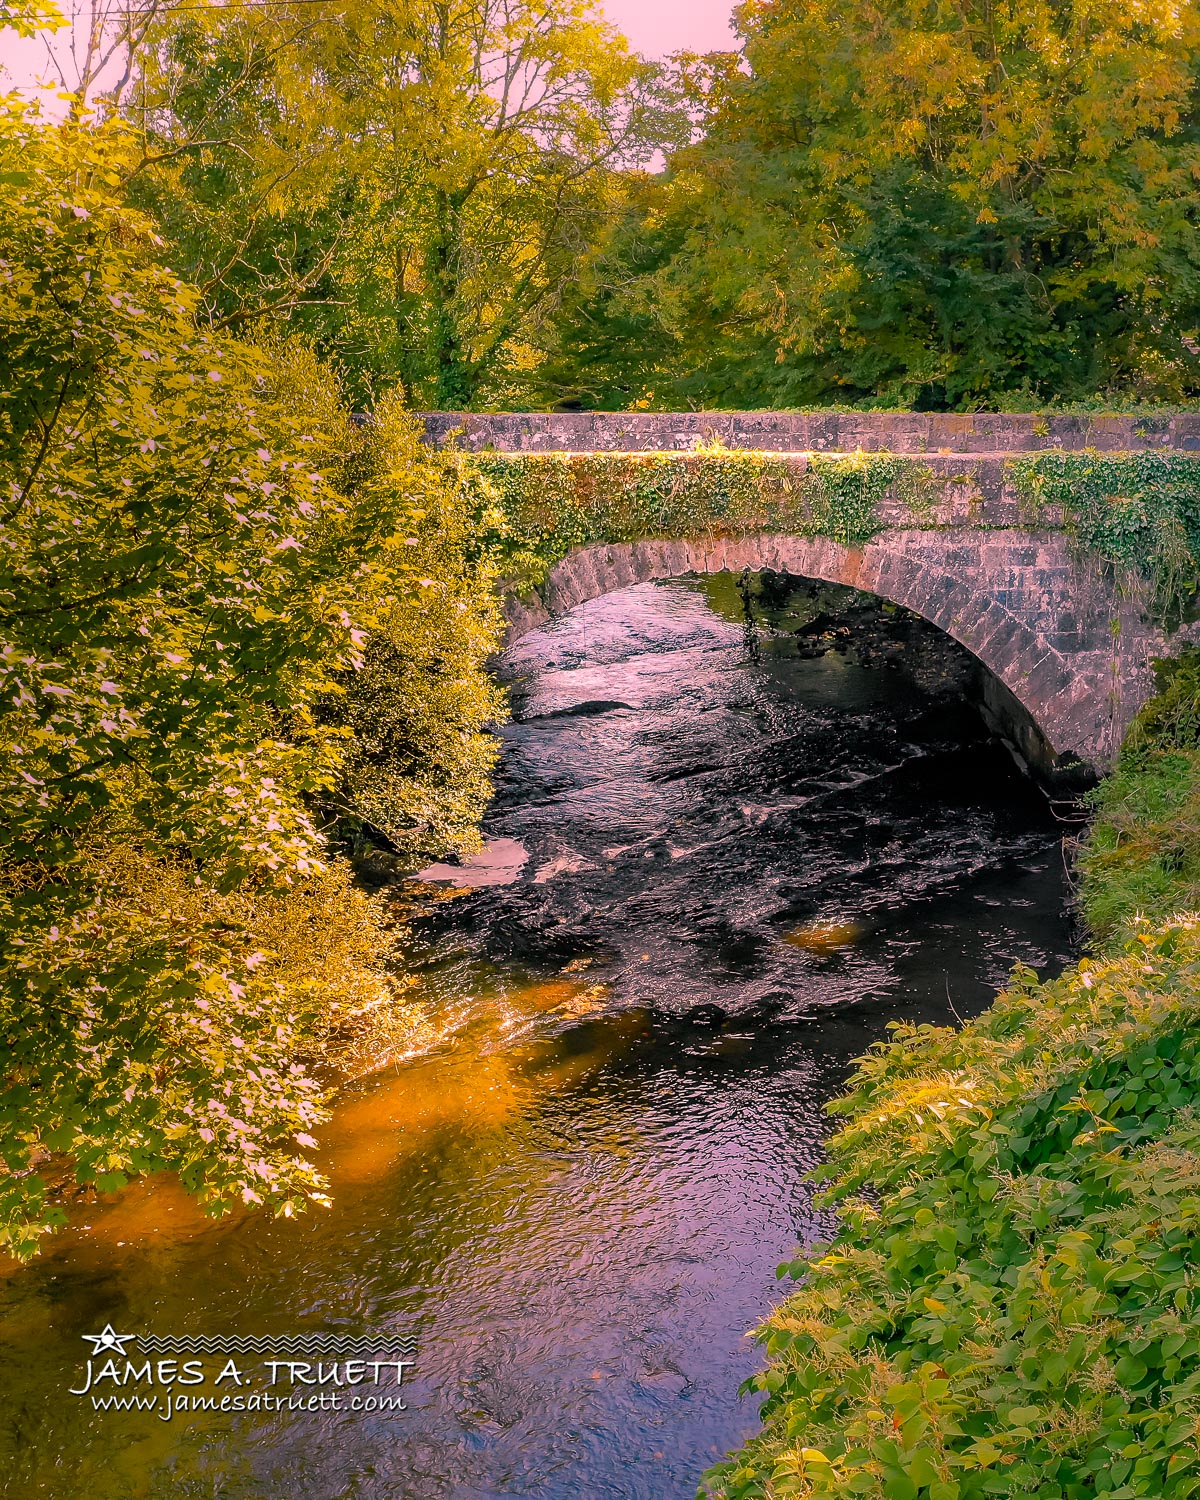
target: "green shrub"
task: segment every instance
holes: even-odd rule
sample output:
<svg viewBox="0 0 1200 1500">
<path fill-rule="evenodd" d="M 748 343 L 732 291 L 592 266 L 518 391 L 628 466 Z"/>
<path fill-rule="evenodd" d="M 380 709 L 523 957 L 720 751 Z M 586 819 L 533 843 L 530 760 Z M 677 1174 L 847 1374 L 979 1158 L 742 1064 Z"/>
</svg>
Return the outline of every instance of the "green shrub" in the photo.
<svg viewBox="0 0 1200 1500">
<path fill-rule="evenodd" d="M 1162 922 L 1176 911 L 1200 909 L 1200 653 L 1189 647 L 1180 656 L 1157 663 L 1158 691 L 1133 721 L 1115 769 L 1092 794 L 1093 822 L 1080 851 L 1080 906 L 1092 936 L 1103 946 L 1121 941 L 1143 921 Z"/>
<path fill-rule="evenodd" d="M 1134 938 L 1114 959 L 1088 962 L 1049 985 L 1022 969 L 988 1013 L 961 1029 L 902 1026 L 864 1058 L 839 1109 L 850 1121 L 830 1143 L 830 1199 L 841 1204 L 839 1234 L 781 1269 L 803 1285 L 758 1332 L 771 1363 L 749 1386 L 766 1393 L 763 1434 L 706 1477 L 702 1493 L 721 1497 L 867 1496 L 898 1500 L 973 1500 L 984 1495 L 1076 1500 L 1101 1494 L 1171 1500 L 1200 1491 L 1200 1291 L 1195 1272 L 1200 1226 L 1200 924 L 1190 917 Z"/>
</svg>

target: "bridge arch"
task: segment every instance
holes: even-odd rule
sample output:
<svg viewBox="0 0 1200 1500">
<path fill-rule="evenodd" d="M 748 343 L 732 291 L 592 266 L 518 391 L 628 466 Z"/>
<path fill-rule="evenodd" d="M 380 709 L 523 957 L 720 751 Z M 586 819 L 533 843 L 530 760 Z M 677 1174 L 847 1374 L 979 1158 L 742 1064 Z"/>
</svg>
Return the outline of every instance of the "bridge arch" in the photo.
<svg viewBox="0 0 1200 1500">
<path fill-rule="evenodd" d="M 509 642 L 587 601 L 634 584 L 692 574 L 769 570 L 854 587 L 919 614 L 964 646 L 983 664 L 994 683 L 989 708 L 1027 758 L 1045 771 L 1064 770 L 1078 763 L 1100 770 L 1112 761 L 1129 718 L 1150 691 L 1145 622 L 1134 601 L 1124 597 L 1097 561 L 1078 555 L 1062 534 L 1019 531 L 946 531 L 890 530 L 858 549 L 819 537 L 780 535 L 609 543 L 577 548 L 554 565 L 535 593 L 505 599 Z"/>
</svg>

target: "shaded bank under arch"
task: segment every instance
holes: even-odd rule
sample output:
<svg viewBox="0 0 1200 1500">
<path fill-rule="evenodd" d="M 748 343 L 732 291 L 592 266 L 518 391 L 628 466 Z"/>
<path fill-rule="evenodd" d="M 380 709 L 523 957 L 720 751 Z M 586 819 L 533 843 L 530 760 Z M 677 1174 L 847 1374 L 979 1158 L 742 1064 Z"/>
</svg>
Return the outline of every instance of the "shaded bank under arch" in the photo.
<svg viewBox="0 0 1200 1500">
<path fill-rule="evenodd" d="M 864 590 L 925 617 L 973 653 L 995 679 L 987 707 L 1027 757 L 1044 771 L 1064 770 L 1079 762 L 1100 771 L 1111 763 L 1127 724 L 1152 689 L 1151 657 L 1165 651 L 1164 639 L 1095 559 L 1078 556 L 1064 535 L 1056 532 L 895 530 L 855 549 L 820 537 L 764 535 L 732 539 L 650 540 L 579 547 L 553 566 L 536 592 L 505 599 L 509 642 L 592 598 L 635 584 L 696 573 L 768 569 Z"/>
</svg>

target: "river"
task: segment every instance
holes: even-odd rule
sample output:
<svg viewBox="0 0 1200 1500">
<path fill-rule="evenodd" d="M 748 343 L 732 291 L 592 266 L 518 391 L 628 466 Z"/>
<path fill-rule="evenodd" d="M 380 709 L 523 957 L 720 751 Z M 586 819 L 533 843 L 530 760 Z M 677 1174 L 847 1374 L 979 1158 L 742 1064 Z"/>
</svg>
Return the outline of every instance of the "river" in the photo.
<svg viewBox="0 0 1200 1500">
<path fill-rule="evenodd" d="M 642 585 L 591 603 L 512 647 L 503 664 L 513 695 L 484 859 L 408 884 L 420 999 L 439 1020 L 429 1045 L 347 1090 L 321 1143 L 335 1206 L 288 1223 L 250 1214 L 205 1221 L 170 1182 L 151 1182 L 79 1209 L 37 1262 L 6 1274 L 0 1302 L 0 1440 L 7 1493 L 64 1500 L 187 1497 L 227 1500 L 686 1500 L 704 1468 L 755 1428 L 755 1404 L 737 1393 L 760 1359 L 746 1333 L 781 1294 L 773 1268 L 829 1228 L 808 1185 L 848 1063 L 899 1017 L 950 1023 L 980 1010 L 1017 960 L 1052 973 L 1072 957 L 1059 821 L 963 696 L 970 665 L 929 627 L 840 591 L 764 582 L 751 629 L 733 578 Z M 134 1333 L 291 1335 L 312 1329 L 416 1336 L 402 1412 L 157 1413 L 102 1410 L 71 1392 L 89 1351 L 80 1339 L 109 1325 Z"/>
</svg>

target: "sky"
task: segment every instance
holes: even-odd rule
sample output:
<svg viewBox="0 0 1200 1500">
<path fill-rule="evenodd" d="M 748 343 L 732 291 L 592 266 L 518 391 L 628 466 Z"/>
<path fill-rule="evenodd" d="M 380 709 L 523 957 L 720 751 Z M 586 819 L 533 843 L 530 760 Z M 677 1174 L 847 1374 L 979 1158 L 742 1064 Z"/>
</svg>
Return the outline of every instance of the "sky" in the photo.
<svg viewBox="0 0 1200 1500">
<path fill-rule="evenodd" d="M 607 16 L 626 36 L 633 50 L 655 58 L 683 49 L 702 53 L 732 46 L 735 41 L 729 23 L 734 0 L 600 0 L 601 8 Z M 38 42 L 21 40 L 9 31 L 0 40 L 0 65 L 7 65 L 0 74 L 0 91 L 6 86 L 28 86 L 45 67 L 45 52 Z"/>
<path fill-rule="evenodd" d="M 624 33 L 634 50 L 650 57 L 660 57 L 672 52 L 685 49 L 701 53 L 731 47 L 735 42 L 728 22 L 734 0 L 601 0 L 602 8 L 610 20 Z"/>
</svg>

